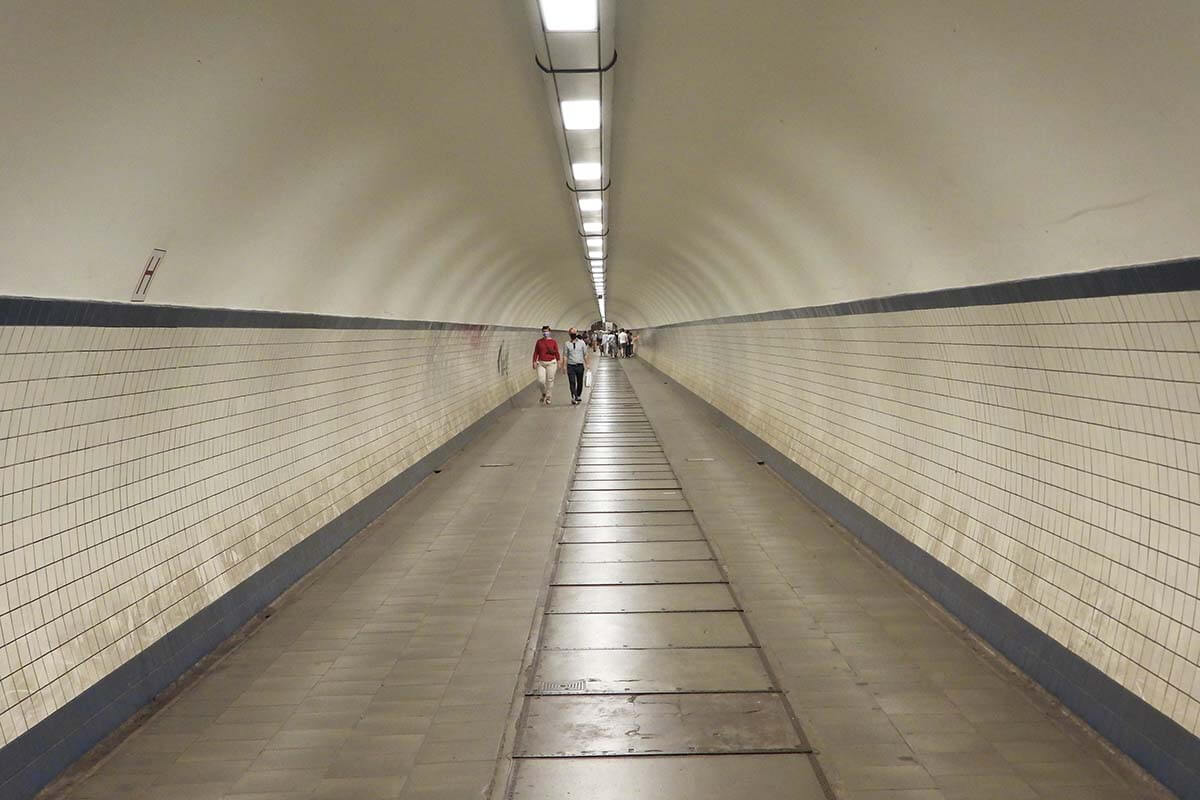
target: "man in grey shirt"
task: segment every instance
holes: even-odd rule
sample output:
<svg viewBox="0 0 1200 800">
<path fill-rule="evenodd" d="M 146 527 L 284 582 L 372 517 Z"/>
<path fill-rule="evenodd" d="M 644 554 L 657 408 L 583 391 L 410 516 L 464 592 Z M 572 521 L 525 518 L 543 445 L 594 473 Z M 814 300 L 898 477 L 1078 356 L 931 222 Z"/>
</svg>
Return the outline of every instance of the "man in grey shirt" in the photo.
<svg viewBox="0 0 1200 800">
<path fill-rule="evenodd" d="M 565 348 L 565 357 L 572 398 L 572 405 L 577 405 L 581 402 L 584 385 L 584 376 L 589 360 L 587 347 L 583 337 L 579 336 L 576 328 L 569 328 L 569 334 L 570 338 Z"/>
</svg>

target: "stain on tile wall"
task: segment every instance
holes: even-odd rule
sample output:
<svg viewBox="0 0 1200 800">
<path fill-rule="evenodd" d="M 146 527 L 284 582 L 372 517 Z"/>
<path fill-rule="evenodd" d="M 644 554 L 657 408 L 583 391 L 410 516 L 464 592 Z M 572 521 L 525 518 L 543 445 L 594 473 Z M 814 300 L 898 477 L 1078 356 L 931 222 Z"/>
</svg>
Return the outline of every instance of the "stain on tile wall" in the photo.
<svg viewBox="0 0 1200 800">
<path fill-rule="evenodd" d="M 1193 734 L 1200 731 L 1200 292 L 1176 292 L 1025 303 L 685 325 L 645 331 L 640 351 L 648 361 Z"/>
</svg>

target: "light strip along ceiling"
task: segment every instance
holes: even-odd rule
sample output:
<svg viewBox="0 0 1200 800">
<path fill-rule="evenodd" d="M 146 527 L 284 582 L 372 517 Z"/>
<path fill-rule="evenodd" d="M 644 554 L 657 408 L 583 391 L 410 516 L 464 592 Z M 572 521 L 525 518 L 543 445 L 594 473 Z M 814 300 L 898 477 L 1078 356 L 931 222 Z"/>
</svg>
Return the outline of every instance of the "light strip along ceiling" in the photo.
<svg viewBox="0 0 1200 800">
<path fill-rule="evenodd" d="M 606 320 L 606 291 L 608 248 L 608 190 L 610 186 L 613 70 L 617 58 L 614 46 L 614 14 L 611 0 L 528 0 L 534 32 L 536 66 L 544 76 L 563 163 L 565 180 L 577 222 L 584 272 L 590 277 L 602 320 Z"/>
</svg>

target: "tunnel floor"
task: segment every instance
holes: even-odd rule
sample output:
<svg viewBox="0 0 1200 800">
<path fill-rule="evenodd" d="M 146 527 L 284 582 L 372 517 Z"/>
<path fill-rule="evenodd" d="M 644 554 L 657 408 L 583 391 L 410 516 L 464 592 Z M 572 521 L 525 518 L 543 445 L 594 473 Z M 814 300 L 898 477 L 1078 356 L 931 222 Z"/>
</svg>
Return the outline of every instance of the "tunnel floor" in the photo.
<svg viewBox="0 0 1200 800">
<path fill-rule="evenodd" d="M 585 408 L 536 406 L 529 391 L 498 422 L 282 599 L 269 618 L 91 769 L 77 770 L 53 797 L 144 799 L 402 798 L 412 800 L 607 798 L 852 798 L 856 800 L 1094 799 L 1171 797 L 982 647 L 914 589 L 860 548 L 718 426 L 711 411 L 636 360 L 603 359 Z"/>
</svg>

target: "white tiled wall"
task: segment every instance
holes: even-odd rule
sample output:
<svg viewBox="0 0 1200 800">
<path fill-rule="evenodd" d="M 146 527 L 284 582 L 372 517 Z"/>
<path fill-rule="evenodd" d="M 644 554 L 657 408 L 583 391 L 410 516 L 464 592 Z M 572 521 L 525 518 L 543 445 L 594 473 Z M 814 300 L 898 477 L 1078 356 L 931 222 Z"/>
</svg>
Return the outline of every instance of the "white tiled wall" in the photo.
<svg viewBox="0 0 1200 800">
<path fill-rule="evenodd" d="M 533 378 L 525 364 L 534 338 L 530 334 L 496 329 L 394 330 L 0 327 L 0 746 L 8 743 L 109 672 L 511 396 Z M 512 355 L 510 372 L 502 375 L 501 345 Z"/>
<path fill-rule="evenodd" d="M 669 327 L 641 334 L 641 353 L 645 358 L 812 473 L 1195 734 L 1200 729 L 1200 293 L 1178 293 L 804 319 Z"/>
</svg>

